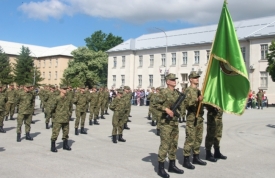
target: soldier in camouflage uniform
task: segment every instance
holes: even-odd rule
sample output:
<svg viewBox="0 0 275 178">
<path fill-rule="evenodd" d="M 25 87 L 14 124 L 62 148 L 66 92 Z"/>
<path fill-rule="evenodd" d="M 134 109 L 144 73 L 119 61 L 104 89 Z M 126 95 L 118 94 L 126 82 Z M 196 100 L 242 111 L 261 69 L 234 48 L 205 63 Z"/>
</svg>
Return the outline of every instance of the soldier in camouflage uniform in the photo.
<svg viewBox="0 0 275 178">
<path fill-rule="evenodd" d="M 162 115 L 162 111 L 156 110 L 153 106 L 152 109 L 152 119 L 156 120 L 157 127 L 157 131 L 156 135 L 159 136 L 160 136 L 160 129 L 161 123 L 160 119 Z M 152 107 L 153 105 L 157 100 L 159 96 L 159 94 L 161 90 L 161 88 L 159 87 L 156 88 L 156 94 L 155 92 L 153 100 L 150 101 L 150 105 L 152 101 Z"/>
<path fill-rule="evenodd" d="M 43 87 L 40 88 L 38 95 L 39 95 L 40 103 L 40 107 L 42 110 L 43 113 L 44 111 L 44 101 L 43 100 L 45 99 L 43 99 L 45 92 L 45 88 L 46 88 L 44 84 Z"/>
<path fill-rule="evenodd" d="M 81 129 L 80 133 L 83 134 L 87 134 L 87 133 L 84 129 L 86 115 L 86 111 L 88 100 L 87 93 L 85 91 L 85 87 L 84 85 L 79 87 L 80 89 L 80 91 L 76 93 L 73 101 L 76 106 L 76 112 L 75 110 L 76 115 L 75 126 L 75 135 L 79 135 L 78 130 L 80 119 L 81 121 Z"/>
<path fill-rule="evenodd" d="M 92 89 L 92 91 L 89 96 L 90 108 L 89 125 L 93 125 L 93 121 L 91 120 L 94 120 L 94 124 L 97 125 L 99 125 L 98 120 L 97 122 L 98 116 L 98 111 L 99 113 L 98 109 L 97 104 L 98 106 L 98 93 L 96 87 L 97 86 L 93 86 Z"/>
<path fill-rule="evenodd" d="M 16 96 L 20 95 L 19 94 L 19 92 L 23 91 L 22 90 L 20 87 L 20 85 L 17 85 L 16 88 L 15 92 L 16 90 Z M 18 113 L 19 107 L 18 103 L 16 103 L 16 113 Z"/>
<path fill-rule="evenodd" d="M 153 86 L 151 89 L 151 92 L 148 94 L 147 99 L 148 100 L 150 101 L 148 115 L 148 120 L 151 120 L 151 113 L 153 116 L 152 110 L 152 106 L 151 101 L 153 98 L 155 93 L 155 89 Z"/>
<path fill-rule="evenodd" d="M 0 133 L 5 133 L 7 132 L 3 129 L 4 123 L 3 125 L 5 114 L 5 105 L 7 101 L 8 100 L 5 92 L 3 92 L 3 86 L 0 82 Z"/>
<path fill-rule="evenodd" d="M 33 99 L 32 106 L 32 112 L 33 110 L 32 119 L 34 114 L 35 116 L 34 110 L 35 112 L 35 99 L 37 94 L 36 91 L 35 92 L 33 85 L 31 88 L 31 92 L 33 96 L 32 101 Z M 32 120 L 31 123 L 34 124 L 36 123 Z"/>
<path fill-rule="evenodd" d="M 45 111 L 46 117 L 45 123 L 46 125 L 46 129 L 47 129 L 51 128 L 49 127 L 49 123 L 51 118 L 53 119 L 54 115 L 53 103 L 55 98 L 56 95 L 57 97 L 55 90 L 55 86 L 53 85 L 50 86 L 50 91 L 47 92 L 44 96 L 44 102 L 46 103 L 45 108 L 46 106 L 46 113 Z"/>
<path fill-rule="evenodd" d="M 105 106 L 104 110 L 105 108 L 105 113 L 103 114 L 108 115 L 109 115 L 108 111 L 107 113 L 110 102 L 110 95 L 109 91 L 107 87 L 105 87 L 105 96 L 106 94 L 105 99 L 106 99 L 105 102 Z"/>
<path fill-rule="evenodd" d="M 125 105 L 125 114 L 123 116 L 124 129 L 130 130 L 130 129 L 127 124 L 128 120 L 129 121 L 128 119 L 131 107 L 131 96 L 132 98 L 131 88 L 128 86 L 124 86 L 124 93 L 122 97 L 123 101 L 124 99 Z"/>
<path fill-rule="evenodd" d="M 14 85 L 12 84 L 10 84 L 9 90 L 8 88 L 6 92 L 8 100 L 6 104 L 6 112 L 5 117 L 6 115 L 6 122 L 8 119 L 9 114 L 10 116 L 10 120 L 16 120 L 13 117 L 15 109 L 16 104 L 15 99 L 16 101 L 16 92 L 14 88 Z"/>
<path fill-rule="evenodd" d="M 221 154 L 220 151 L 220 142 L 222 135 L 222 130 L 223 126 L 222 119 L 223 111 L 210 105 L 206 105 L 207 111 L 208 109 L 207 116 L 207 132 L 205 140 L 206 158 L 206 160 L 208 160 L 212 162 L 216 162 L 218 158 L 219 159 L 227 159 L 227 157 Z M 214 158 L 211 152 L 211 147 L 214 146 L 214 150 L 215 150 L 214 154 Z"/>
<path fill-rule="evenodd" d="M 23 120 L 25 124 L 26 140 L 33 140 L 32 136 L 31 138 L 30 135 L 31 123 L 33 108 L 32 110 L 33 104 L 33 96 L 31 92 L 31 89 L 32 85 L 30 84 L 26 84 L 24 87 L 24 92 L 20 92 L 18 96 L 17 97 L 17 101 L 19 104 L 19 111 L 17 119 L 17 142 L 21 142 L 21 127 L 23 124 Z"/>
<path fill-rule="evenodd" d="M 57 152 L 56 146 L 55 143 L 58 137 L 60 130 L 62 129 L 63 134 L 62 138 L 63 142 L 63 148 L 64 150 L 68 150 L 70 151 L 71 149 L 68 144 L 69 132 L 69 117 L 71 102 L 71 98 L 68 96 L 66 94 L 67 87 L 65 86 L 60 86 L 60 95 L 58 96 L 54 96 L 55 99 L 54 100 L 52 104 L 56 114 L 53 120 L 54 123 L 52 131 L 51 144 L 51 151 L 53 152 Z"/>
<path fill-rule="evenodd" d="M 68 95 L 68 97 L 70 100 L 70 105 L 69 116 L 69 120 L 72 121 L 73 121 L 72 116 L 73 110 L 73 106 L 74 92 L 72 89 L 72 86 L 68 86 L 68 89 L 66 95 Z"/>
<path fill-rule="evenodd" d="M 203 98 L 204 97 L 200 94 L 200 90 L 197 87 L 199 83 L 199 77 L 200 77 L 196 72 L 192 71 L 189 75 L 190 86 L 185 90 L 186 97 L 184 101 L 185 106 L 188 112 L 187 114 L 186 129 L 186 139 L 184 145 L 183 151 L 184 159 L 183 166 L 189 169 L 195 169 L 195 165 L 194 167 L 190 162 L 189 157 L 191 154 L 191 149 L 193 153 L 193 164 L 206 165 L 206 162 L 202 161 L 199 157 L 200 151 L 200 146 L 202 141 L 203 129 L 203 116 L 204 112 L 203 109 L 203 105 L 201 106 L 198 117 L 196 119 L 196 115 L 198 110 L 199 102 L 201 102 Z"/>
<path fill-rule="evenodd" d="M 161 111 L 162 115 L 160 119 L 161 124 L 160 129 L 160 136 L 161 142 L 159 147 L 158 156 L 159 167 L 158 168 L 158 175 L 162 177 L 166 177 L 168 178 L 169 176 L 164 169 L 164 163 L 168 153 L 169 162 L 169 166 L 168 170 L 169 172 L 173 172 L 179 174 L 183 174 L 184 171 L 176 167 L 175 162 L 176 158 L 176 154 L 178 142 L 179 134 L 178 122 L 178 118 L 174 117 L 174 113 L 170 109 L 171 106 L 175 103 L 179 96 L 179 94 L 177 90 L 175 90 L 176 83 L 176 79 L 178 79 L 175 75 L 175 74 L 170 73 L 165 77 L 167 86 L 167 88 L 161 91 L 161 92 L 154 103 L 153 102 L 153 107 L 157 110 Z M 169 115 L 170 117 L 168 120 L 165 115 Z"/>
<path fill-rule="evenodd" d="M 121 90 L 120 89 L 117 93 L 117 95 L 111 103 L 109 107 L 113 112 L 114 110 L 112 121 L 113 128 L 112 133 L 112 139 L 113 143 L 117 143 L 117 135 L 119 136 L 118 141 L 125 142 L 126 142 L 126 140 L 122 138 L 123 130 L 123 118 L 122 120 L 123 114 L 125 114 L 124 110 L 125 106 L 125 102 L 121 99 L 122 94 L 123 96 L 123 91 Z"/>
<path fill-rule="evenodd" d="M 101 119 L 105 119 L 106 118 L 102 115 L 104 115 L 104 110 L 105 104 L 106 98 L 105 100 L 106 96 L 105 91 L 104 92 L 104 87 L 100 87 L 98 96 L 98 108 L 99 112 L 101 115 Z"/>
<path fill-rule="evenodd" d="M 185 118 L 186 114 L 186 109 L 184 104 L 181 105 L 180 114 L 179 123 L 186 122 Z M 184 91 L 184 87 L 182 90 L 183 95 L 185 92 Z"/>
</svg>

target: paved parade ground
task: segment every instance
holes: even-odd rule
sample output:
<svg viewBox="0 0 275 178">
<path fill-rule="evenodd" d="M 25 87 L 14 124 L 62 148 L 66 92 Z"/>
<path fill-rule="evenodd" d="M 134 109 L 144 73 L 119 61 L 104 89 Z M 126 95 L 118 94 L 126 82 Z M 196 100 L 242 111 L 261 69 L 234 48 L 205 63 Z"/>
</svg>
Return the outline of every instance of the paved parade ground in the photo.
<svg viewBox="0 0 275 178">
<path fill-rule="evenodd" d="M 148 106 L 132 106 L 131 117 L 132 122 L 128 124 L 131 130 L 124 130 L 123 138 L 127 139 L 125 143 L 120 142 L 113 144 L 111 140 L 112 122 L 112 112 L 109 110 L 110 115 L 105 115 L 105 120 L 99 119 L 100 126 L 89 126 L 88 123 L 89 114 L 87 113 L 85 127 L 88 133 L 87 135 L 79 134 L 78 136 L 74 135 L 74 121 L 70 122 L 69 144 L 71 145 L 72 151 L 66 151 L 62 149 L 62 134 L 59 135 L 57 143 L 58 153 L 52 153 L 50 150 L 50 144 L 51 130 L 45 130 L 45 124 L 44 113 L 38 108 L 39 100 L 36 101 L 36 114 L 33 119 L 36 124 L 32 124 L 31 135 L 35 139 L 31 141 L 24 140 L 25 134 L 21 134 L 23 138 L 21 142 L 16 142 L 16 121 L 4 121 L 4 129 L 8 132 L 0 135 L 0 155 L 1 163 L 0 170 L 1 178 L 49 177 L 53 178 L 64 177 L 83 177 L 102 178 L 106 177 L 113 178 L 157 178 L 157 155 L 160 139 L 155 134 L 155 127 L 150 126 L 150 122 L 147 118 Z M 182 167 L 183 157 L 182 150 L 185 139 L 185 123 L 179 124 L 180 132 L 176 163 L 178 167 L 184 169 L 184 174 L 180 175 L 169 173 L 172 178 L 182 177 L 227 178 L 266 178 L 274 176 L 275 164 L 274 154 L 275 144 L 275 108 L 270 107 L 263 110 L 246 110 L 243 116 L 239 116 L 224 114 L 223 121 L 224 125 L 223 136 L 221 143 L 221 152 L 228 157 L 227 160 L 218 160 L 218 162 L 214 163 L 208 161 L 206 166 L 195 165 L 195 170 L 188 170 Z M 204 140 L 203 140 L 200 157 L 205 160 Z M 206 134 L 206 123 L 204 126 L 204 139 Z M 166 162 L 164 167 L 168 168 L 168 162 Z M 21 130 L 25 133 L 24 124 Z"/>
</svg>

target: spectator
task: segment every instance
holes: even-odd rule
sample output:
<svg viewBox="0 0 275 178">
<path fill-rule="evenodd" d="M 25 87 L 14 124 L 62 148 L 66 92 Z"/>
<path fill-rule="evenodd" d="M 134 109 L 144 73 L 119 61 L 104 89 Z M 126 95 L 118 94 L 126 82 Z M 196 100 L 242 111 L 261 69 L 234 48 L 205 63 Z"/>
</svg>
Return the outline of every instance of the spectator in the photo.
<svg viewBox="0 0 275 178">
<path fill-rule="evenodd" d="M 143 106 L 144 105 L 145 93 L 143 89 L 142 89 L 140 93 L 140 106 Z"/>
<path fill-rule="evenodd" d="M 136 91 L 136 94 L 137 106 L 140 106 L 140 95 L 141 93 L 139 89 Z"/>
</svg>

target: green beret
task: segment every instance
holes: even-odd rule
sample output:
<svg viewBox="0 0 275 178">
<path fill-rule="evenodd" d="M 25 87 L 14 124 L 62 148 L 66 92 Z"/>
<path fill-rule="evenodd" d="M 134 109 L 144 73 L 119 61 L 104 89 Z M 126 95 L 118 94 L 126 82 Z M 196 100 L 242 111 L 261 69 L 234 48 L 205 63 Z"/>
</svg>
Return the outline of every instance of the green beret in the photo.
<svg viewBox="0 0 275 178">
<path fill-rule="evenodd" d="M 165 76 L 166 81 L 167 80 L 173 80 L 178 79 L 175 74 L 171 73 Z"/>
<path fill-rule="evenodd" d="M 25 87 L 29 88 L 33 86 L 32 84 L 28 83 L 24 85 L 26 86 Z"/>
<path fill-rule="evenodd" d="M 162 88 L 158 87 L 155 89 L 160 91 L 160 89 Z"/>
<path fill-rule="evenodd" d="M 193 78 L 199 78 L 201 76 L 199 74 L 194 71 L 192 71 L 189 75 L 188 77 L 190 78 L 188 79 Z"/>
<path fill-rule="evenodd" d="M 116 91 L 118 92 L 116 93 L 120 94 L 124 94 L 123 90 L 120 89 Z"/>
<path fill-rule="evenodd" d="M 153 90 L 155 90 L 155 88 L 153 87 L 150 88 Z"/>
</svg>

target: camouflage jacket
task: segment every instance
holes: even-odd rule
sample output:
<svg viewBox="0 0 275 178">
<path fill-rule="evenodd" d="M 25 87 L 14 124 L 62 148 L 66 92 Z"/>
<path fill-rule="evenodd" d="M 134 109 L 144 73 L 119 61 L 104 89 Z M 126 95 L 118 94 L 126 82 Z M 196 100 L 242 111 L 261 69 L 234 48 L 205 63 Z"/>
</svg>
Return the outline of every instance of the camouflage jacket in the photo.
<svg viewBox="0 0 275 178">
<path fill-rule="evenodd" d="M 89 96 L 90 108 L 91 106 L 95 107 L 98 103 L 98 96 L 99 96 L 98 92 L 92 92 L 92 94 L 91 92 Z"/>
<path fill-rule="evenodd" d="M 70 108 L 71 104 L 71 100 L 67 95 L 63 97 L 61 96 L 55 96 L 52 105 L 53 103 L 53 107 L 55 114 L 54 121 L 52 122 L 59 123 L 67 123 L 69 122 Z"/>
<path fill-rule="evenodd" d="M 150 92 L 147 97 L 147 100 L 151 101 L 150 102 L 150 108 L 152 106 L 152 102 L 154 99 L 156 93 Z"/>
<path fill-rule="evenodd" d="M 74 98 L 74 94 L 75 94 L 73 90 L 69 91 L 69 89 L 66 94 L 70 100 L 71 104 L 72 103 Z"/>
<path fill-rule="evenodd" d="M 5 92 L 1 91 L 3 92 L 0 92 L 0 111 L 5 111 L 5 105 L 7 101 L 7 97 Z"/>
<path fill-rule="evenodd" d="M 15 103 L 16 101 L 17 93 L 15 89 L 11 90 L 12 89 L 8 89 L 6 92 L 7 97 L 8 101 L 6 102 L 11 103 Z"/>
<path fill-rule="evenodd" d="M 123 98 L 120 98 L 116 97 L 111 103 L 109 107 L 112 111 L 116 111 L 122 114 L 124 113 L 125 107 L 125 102 L 121 99 Z"/>
<path fill-rule="evenodd" d="M 86 109 L 88 101 L 87 93 L 84 92 L 84 93 L 79 92 L 75 94 L 73 102 L 76 106 L 76 111 L 79 112 L 86 112 Z"/>
<path fill-rule="evenodd" d="M 198 94 L 200 91 L 200 90 L 196 88 L 192 88 L 190 85 L 185 91 L 186 98 L 184 99 L 183 104 L 184 104 L 186 109 L 189 112 L 187 113 L 192 113 L 196 114 L 198 109 L 199 103 L 197 100 L 198 98 Z M 203 116 L 204 112 L 203 111 L 203 105 L 202 103 L 201 108 L 199 114 L 201 116 Z"/>
<path fill-rule="evenodd" d="M 32 114 L 33 112 L 33 94 L 31 92 L 27 92 L 23 91 L 25 92 L 20 92 L 18 96 L 17 97 L 17 102 L 19 105 L 19 114 Z"/>
<path fill-rule="evenodd" d="M 99 91 L 98 94 L 98 101 L 99 105 L 103 103 L 102 102 L 104 101 L 105 96 L 104 91 Z"/>
</svg>

